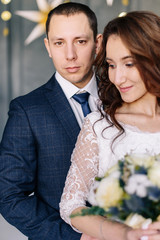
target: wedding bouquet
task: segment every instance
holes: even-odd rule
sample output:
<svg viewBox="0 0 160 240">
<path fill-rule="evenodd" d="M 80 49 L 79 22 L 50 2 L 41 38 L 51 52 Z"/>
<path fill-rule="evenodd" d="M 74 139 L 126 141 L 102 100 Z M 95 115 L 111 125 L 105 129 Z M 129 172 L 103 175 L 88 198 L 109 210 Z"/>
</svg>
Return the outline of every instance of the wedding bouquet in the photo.
<svg viewBox="0 0 160 240">
<path fill-rule="evenodd" d="M 108 170 L 104 177 L 95 179 L 98 181 L 98 185 L 92 193 L 95 200 L 96 204 L 90 208 L 81 210 L 80 216 L 87 215 L 100 215 L 105 216 L 110 219 L 121 221 L 134 228 L 144 226 L 152 221 L 159 220 L 160 210 L 160 155 L 152 156 L 146 154 L 142 155 L 133 154 L 131 155 L 127 155 L 122 159 L 118 161 L 118 163 Z"/>
</svg>

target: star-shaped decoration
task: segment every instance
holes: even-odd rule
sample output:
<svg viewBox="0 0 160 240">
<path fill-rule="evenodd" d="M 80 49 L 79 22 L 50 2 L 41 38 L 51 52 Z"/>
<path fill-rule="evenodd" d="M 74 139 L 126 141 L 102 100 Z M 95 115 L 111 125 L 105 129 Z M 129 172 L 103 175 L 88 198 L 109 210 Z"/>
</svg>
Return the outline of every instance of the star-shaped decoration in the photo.
<svg viewBox="0 0 160 240">
<path fill-rule="evenodd" d="M 46 0 L 36 0 L 39 11 L 32 11 L 34 10 L 26 11 L 16 11 L 15 13 L 20 16 L 25 18 L 33 22 L 36 22 L 37 24 L 29 35 L 25 41 L 25 45 L 27 45 L 29 44 L 36 39 L 41 36 L 45 33 L 45 25 L 49 11 L 54 8 L 60 4 L 64 2 L 68 2 L 70 1 L 58 0 L 53 0 L 49 2 Z"/>
</svg>

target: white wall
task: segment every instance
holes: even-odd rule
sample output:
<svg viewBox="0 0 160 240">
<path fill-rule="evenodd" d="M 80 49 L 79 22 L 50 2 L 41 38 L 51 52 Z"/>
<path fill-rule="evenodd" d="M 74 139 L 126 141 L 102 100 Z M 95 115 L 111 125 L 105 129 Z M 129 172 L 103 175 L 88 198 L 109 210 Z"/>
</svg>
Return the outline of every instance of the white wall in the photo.
<svg viewBox="0 0 160 240">
<path fill-rule="evenodd" d="M 27 240 L 27 237 L 26 237 L 21 233 L 14 227 L 7 223 L 1 215 L 0 220 L 0 240 Z"/>
</svg>

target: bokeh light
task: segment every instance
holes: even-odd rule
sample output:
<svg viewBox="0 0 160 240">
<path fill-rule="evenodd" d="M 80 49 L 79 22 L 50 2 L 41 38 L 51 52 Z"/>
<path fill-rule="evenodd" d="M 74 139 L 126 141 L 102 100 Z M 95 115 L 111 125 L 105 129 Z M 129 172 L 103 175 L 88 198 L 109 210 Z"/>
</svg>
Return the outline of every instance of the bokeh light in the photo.
<svg viewBox="0 0 160 240">
<path fill-rule="evenodd" d="M 128 13 L 124 12 L 121 12 L 118 16 L 118 17 L 122 17 L 126 15 Z"/>
<path fill-rule="evenodd" d="M 122 4 L 125 6 L 128 6 L 129 2 L 129 0 L 122 0 Z"/>
<path fill-rule="evenodd" d="M 9 35 L 9 29 L 8 28 L 4 28 L 3 31 L 3 36 L 5 36 L 5 37 Z"/>
<path fill-rule="evenodd" d="M 8 4 L 12 1 L 10 0 L 2 0 L 0 1 L 4 4 Z"/>
<path fill-rule="evenodd" d="M 3 21 L 7 21 L 11 19 L 12 15 L 9 11 L 3 11 L 1 15 L 1 17 Z"/>
</svg>

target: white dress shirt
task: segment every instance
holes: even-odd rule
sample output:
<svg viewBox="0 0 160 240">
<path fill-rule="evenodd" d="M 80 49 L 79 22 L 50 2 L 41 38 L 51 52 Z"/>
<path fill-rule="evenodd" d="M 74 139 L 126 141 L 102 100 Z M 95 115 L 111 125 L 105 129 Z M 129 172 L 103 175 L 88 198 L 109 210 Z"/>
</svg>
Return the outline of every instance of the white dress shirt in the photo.
<svg viewBox="0 0 160 240">
<path fill-rule="evenodd" d="M 86 92 L 90 93 L 88 101 L 91 111 L 96 111 L 99 99 L 98 94 L 97 83 L 96 78 L 94 73 L 88 84 L 83 88 L 79 88 L 67 80 L 62 77 L 57 71 L 55 75 L 55 76 L 63 91 L 65 95 L 68 100 L 73 111 L 78 122 L 81 128 L 84 118 L 83 112 L 81 106 L 77 101 L 72 98 L 73 95 L 79 93 Z"/>
</svg>

